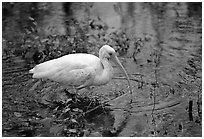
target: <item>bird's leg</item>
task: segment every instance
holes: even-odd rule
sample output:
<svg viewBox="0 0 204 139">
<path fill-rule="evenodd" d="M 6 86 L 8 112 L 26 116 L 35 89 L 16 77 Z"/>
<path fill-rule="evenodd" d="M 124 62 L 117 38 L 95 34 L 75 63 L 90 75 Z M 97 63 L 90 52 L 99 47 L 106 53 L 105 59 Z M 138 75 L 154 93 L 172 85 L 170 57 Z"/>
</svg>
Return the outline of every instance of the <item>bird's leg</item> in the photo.
<svg viewBox="0 0 204 139">
<path fill-rule="evenodd" d="M 72 86 L 74 93 L 77 94 L 78 90 L 74 87 L 76 86 Z"/>
<path fill-rule="evenodd" d="M 65 90 L 64 88 L 64 91 L 67 97 L 72 99 L 73 98 L 75 97 L 75 93 L 70 93 L 70 90 L 66 88 Z"/>
<path fill-rule="evenodd" d="M 74 95 L 75 102 L 76 102 L 81 100 L 77 99 L 78 88 L 77 90 L 75 86 L 72 86 L 73 90 L 75 94 Z"/>
<path fill-rule="evenodd" d="M 89 86 L 85 88 L 87 89 L 87 90 L 92 97 L 94 86 Z"/>
</svg>

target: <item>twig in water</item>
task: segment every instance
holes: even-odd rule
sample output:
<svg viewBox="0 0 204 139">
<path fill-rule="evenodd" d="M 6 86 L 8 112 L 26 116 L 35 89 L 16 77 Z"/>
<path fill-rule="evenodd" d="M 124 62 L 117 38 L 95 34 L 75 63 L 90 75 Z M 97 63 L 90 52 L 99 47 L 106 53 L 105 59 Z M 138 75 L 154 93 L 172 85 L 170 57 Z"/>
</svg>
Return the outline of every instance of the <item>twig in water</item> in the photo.
<svg viewBox="0 0 204 139">
<path fill-rule="evenodd" d="M 198 116 L 201 118 L 202 111 L 201 113 L 200 108 L 200 94 L 201 90 L 201 86 L 200 84 L 199 89 L 197 92 L 197 98 L 198 96 L 197 101 L 197 108 Z"/>
<path fill-rule="evenodd" d="M 191 99 L 189 102 L 189 112 L 188 110 L 189 114 L 189 120 L 192 121 L 193 121 L 193 117 L 192 112 L 193 101 Z"/>
<path fill-rule="evenodd" d="M 151 114 L 152 118 L 152 122 L 155 123 L 154 112 L 155 111 L 155 107 L 156 103 L 154 102 L 156 102 L 155 89 L 155 88 L 152 90 L 153 94 L 153 106 Z"/>
</svg>

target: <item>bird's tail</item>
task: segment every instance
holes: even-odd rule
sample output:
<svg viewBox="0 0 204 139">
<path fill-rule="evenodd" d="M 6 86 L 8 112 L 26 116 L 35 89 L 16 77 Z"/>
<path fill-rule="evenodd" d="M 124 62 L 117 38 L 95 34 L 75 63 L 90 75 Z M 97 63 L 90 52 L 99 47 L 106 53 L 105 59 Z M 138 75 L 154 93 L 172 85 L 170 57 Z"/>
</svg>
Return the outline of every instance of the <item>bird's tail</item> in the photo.
<svg viewBox="0 0 204 139">
<path fill-rule="evenodd" d="M 29 70 L 29 74 L 30 73 L 34 75 L 31 77 L 36 78 L 42 78 L 44 75 L 45 77 L 47 72 L 45 71 L 40 71 L 43 69 L 38 70 L 40 69 L 37 67 L 32 68 L 34 69 Z"/>
<path fill-rule="evenodd" d="M 34 68 L 30 70 L 29 69 L 29 73 L 34 73 Z"/>
<path fill-rule="evenodd" d="M 33 78 L 42 78 L 46 77 L 51 74 L 52 74 L 52 71 L 56 69 L 57 69 L 57 67 L 53 67 L 52 64 L 52 62 L 45 62 L 43 63 L 42 63 L 38 65 L 36 65 L 33 69 L 29 70 L 30 71 L 28 72 L 33 74 Z"/>
</svg>

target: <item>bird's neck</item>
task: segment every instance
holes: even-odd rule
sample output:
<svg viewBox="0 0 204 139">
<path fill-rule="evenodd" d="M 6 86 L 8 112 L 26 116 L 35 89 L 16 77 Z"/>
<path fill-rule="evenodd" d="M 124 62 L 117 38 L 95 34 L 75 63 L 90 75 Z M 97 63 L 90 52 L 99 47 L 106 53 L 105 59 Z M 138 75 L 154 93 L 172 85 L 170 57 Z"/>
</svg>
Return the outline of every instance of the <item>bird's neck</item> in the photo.
<svg viewBox="0 0 204 139">
<path fill-rule="evenodd" d="M 107 73 L 112 73 L 113 71 L 112 65 L 108 59 L 104 58 L 102 61 L 102 62 L 104 69 L 103 70 L 104 74 Z"/>
<path fill-rule="evenodd" d="M 112 64 L 108 61 L 109 60 L 105 58 L 105 59 L 102 60 L 102 63 L 104 68 L 102 72 L 102 77 L 107 79 L 103 79 L 107 81 L 107 82 L 111 80 L 113 75 L 113 69 Z"/>
<path fill-rule="evenodd" d="M 97 78 L 98 83 L 102 85 L 103 84 L 105 84 L 111 80 L 113 76 L 113 69 L 111 64 L 108 60 L 108 59 L 105 58 L 101 60 L 101 62 L 103 66 L 103 71 L 102 69 L 101 74 L 97 77 L 98 79 Z"/>
</svg>

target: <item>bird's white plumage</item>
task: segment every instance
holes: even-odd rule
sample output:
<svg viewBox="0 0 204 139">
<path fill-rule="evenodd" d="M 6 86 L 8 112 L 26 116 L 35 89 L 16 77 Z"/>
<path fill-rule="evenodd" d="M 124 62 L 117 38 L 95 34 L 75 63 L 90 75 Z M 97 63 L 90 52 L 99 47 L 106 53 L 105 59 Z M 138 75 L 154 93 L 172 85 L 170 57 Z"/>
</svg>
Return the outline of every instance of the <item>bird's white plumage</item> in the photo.
<svg viewBox="0 0 204 139">
<path fill-rule="evenodd" d="M 33 78 L 44 78 L 63 83 L 67 83 L 68 85 L 72 85 L 78 87 L 81 85 L 85 85 L 87 86 L 91 85 L 91 82 L 93 82 L 95 76 L 100 73 L 103 68 L 103 66 L 99 58 L 93 55 L 89 54 L 85 54 L 79 53 L 81 54 L 72 54 L 68 55 L 52 60 L 42 63 L 34 67 L 34 68 L 30 70 L 30 73 L 33 73 Z"/>
<path fill-rule="evenodd" d="M 45 62 L 35 66 L 35 67 L 28 72 L 33 73 L 33 78 L 43 78 L 52 80 L 57 82 L 64 83 L 69 86 L 73 86 L 78 89 L 93 85 L 102 85 L 107 83 L 112 79 L 113 73 L 113 69 L 109 61 L 113 61 L 117 63 L 121 68 L 124 72 L 127 78 L 129 84 L 129 78 L 125 70 L 122 65 L 119 61 L 117 57 L 114 49 L 107 45 L 104 45 L 99 51 L 99 58 L 93 55 L 89 54 L 85 54 L 81 53 L 77 54 L 71 54 L 55 59 Z"/>
</svg>

